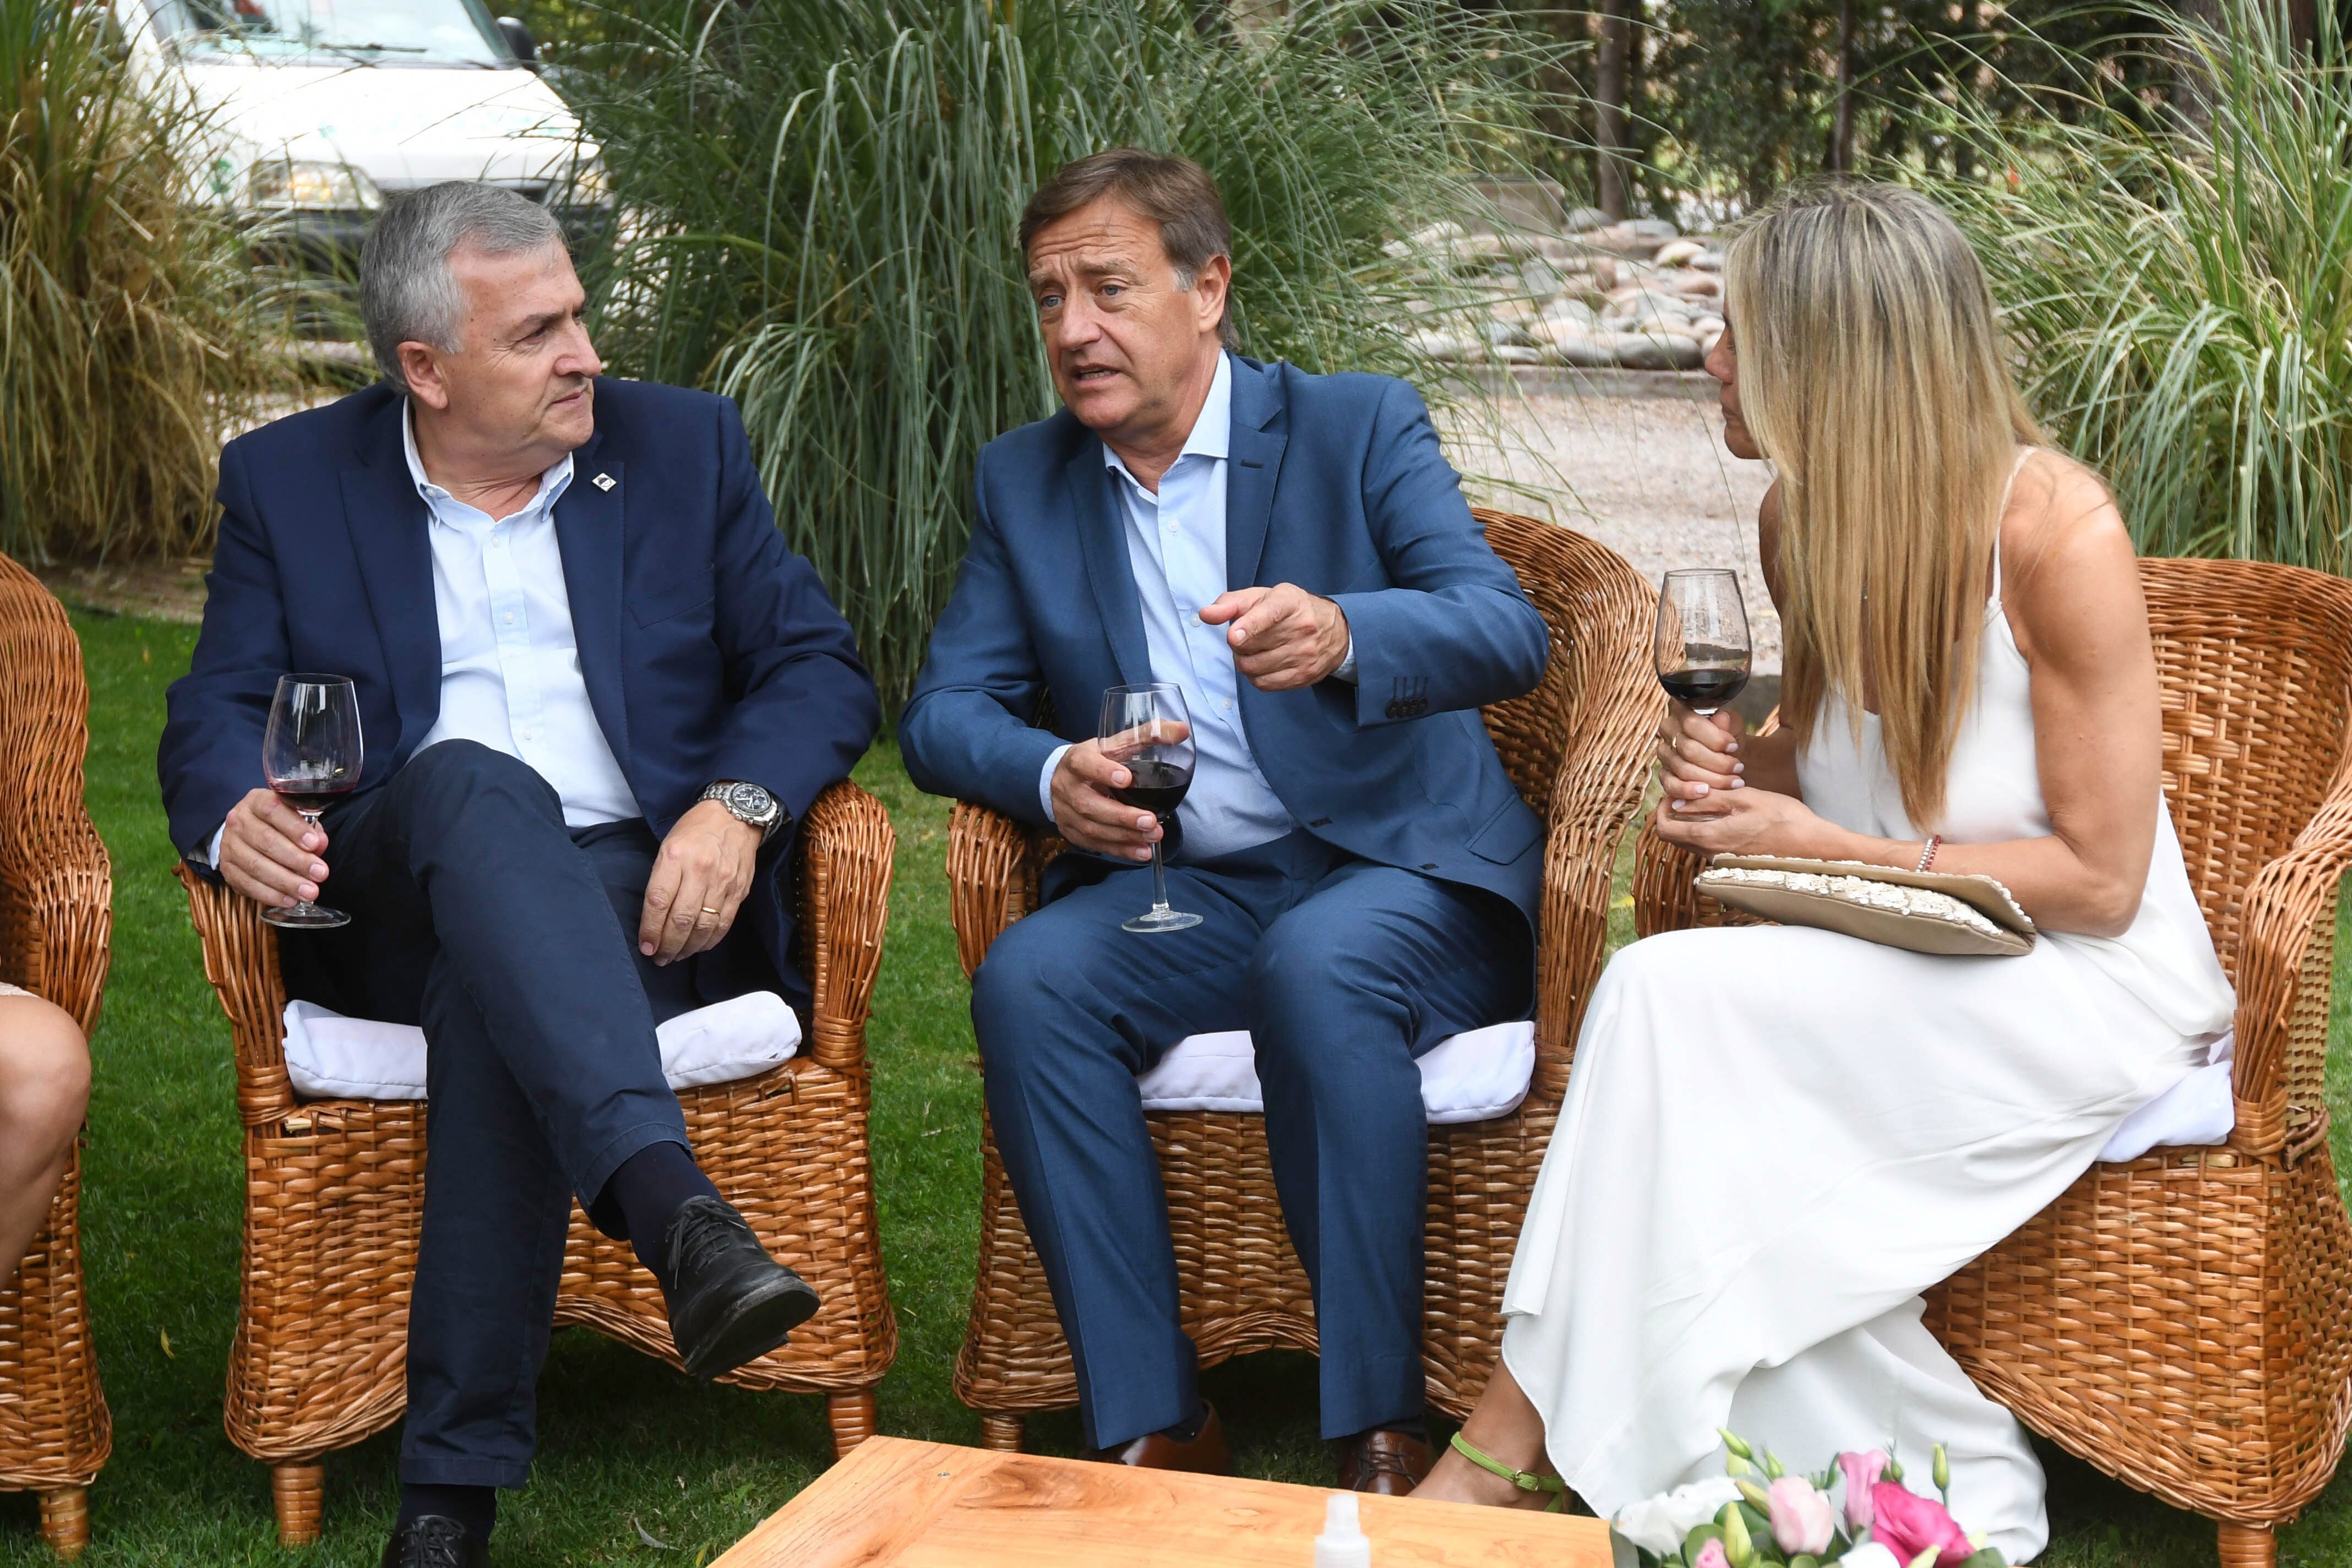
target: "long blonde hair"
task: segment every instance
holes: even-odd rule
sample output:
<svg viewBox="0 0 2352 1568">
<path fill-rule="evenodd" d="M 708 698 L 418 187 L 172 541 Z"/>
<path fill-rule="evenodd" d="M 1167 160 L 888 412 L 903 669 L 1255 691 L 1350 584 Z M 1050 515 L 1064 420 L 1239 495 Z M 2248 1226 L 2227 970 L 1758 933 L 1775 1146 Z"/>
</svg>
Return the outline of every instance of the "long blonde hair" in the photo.
<svg viewBox="0 0 2352 1568">
<path fill-rule="evenodd" d="M 1884 746 L 1912 823 L 1929 826 L 1942 816 L 1948 770 L 1959 722 L 1972 700 L 1991 555 L 2016 447 L 2043 442 L 2010 375 L 1990 295 L 1979 260 L 1951 218 L 1930 200 L 1896 185 L 1843 182 L 1790 195 L 1748 224 L 1727 247 L 1725 279 L 1741 416 L 1778 476 L 1780 512 L 1777 555 L 1784 646 L 1781 717 L 1801 747 L 1810 741 L 1829 693 L 1843 699 L 1859 742 L 1866 674 L 1874 679 Z"/>
</svg>

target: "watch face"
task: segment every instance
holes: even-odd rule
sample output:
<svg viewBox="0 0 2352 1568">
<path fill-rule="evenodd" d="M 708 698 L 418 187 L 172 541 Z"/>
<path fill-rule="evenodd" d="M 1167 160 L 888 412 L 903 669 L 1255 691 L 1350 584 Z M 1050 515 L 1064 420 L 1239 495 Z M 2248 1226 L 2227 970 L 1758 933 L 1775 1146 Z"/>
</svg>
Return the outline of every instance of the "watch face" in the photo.
<svg viewBox="0 0 2352 1568">
<path fill-rule="evenodd" d="M 775 803 L 769 792 L 755 784 L 739 783 L 729 787 L 727 804 L 735 813 L 754 821 L 763 821 L 775 811 Z"/>
</svg>

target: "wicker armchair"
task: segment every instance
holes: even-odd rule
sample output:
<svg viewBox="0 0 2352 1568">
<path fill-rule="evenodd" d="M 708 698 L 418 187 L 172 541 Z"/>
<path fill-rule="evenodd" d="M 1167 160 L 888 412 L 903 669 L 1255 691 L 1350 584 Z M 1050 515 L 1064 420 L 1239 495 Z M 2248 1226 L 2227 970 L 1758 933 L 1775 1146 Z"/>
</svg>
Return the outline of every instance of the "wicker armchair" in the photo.
<svg viewBox="0 0 2352 1568">
<path fill-rule="evenodd" d="M 1583 1005 L 1602 963 L 1614 854 L 1644 784 L 1649 738 L 1664 703 L 1651 669 L 1648 625 L 1655 595 L 1639 574 L 1607 549 L 1563 527 L 1482 510 L 1490 543 L 1512 565 L 1551 630 L 1550 667 L 1536 691 L 1486 710 L 1486 721 L 1513 782 L 1549 824 L 1538 957 L 1537 1062 L 1526 1103 L 1507 1118 L 1430 1129 L 1424 1359 L 1430 1404 L 1459 1416 L 1480 1394 L 1500 1352 L 1500 1300 L 1528 1197 L 1551 1134 Z M 1279 1346 L 1315 1350 L 1317 1337 L 1308 1284 L 1288 1240 L 1275 1192 L 1261 1117 L 1223 1111 L 1151 1112 L 1149 1116 L 1169 1202 L 1185 1323 L 1205 1368 L 1244 1352 Z M 961 1400 L 982 1412 L 988 1447 L 1016 1450 L 1026 1414 L 1076 1405 L 1076 1376 L 1043 1270 L 1024 1226 L 991 1135 L 985 1133 L 979 1276 L 953 1384 Z M 1036 905 L 1038 872 L 1060 841 L 1032 835 L 987 808 L 960 803 L 953 815 L 947 868 L 961 960 L 969 976 L 999 931 Z"/>
<path fill-rule="evenodd" d="M 0 976 L 63 1006 L 88 1034 L 95 1026 L 110 961 L 111 880 L 109 857 L 83 806 L 88 698 L 79 644 L 62 608 L 34 576 L 0 555 Z M 100 1385 L 84 1286 L 79 1221 L 79 1151 L 74 1152 L 47 1222 L 0 1298 L 0 1489 L 38 1492 L 42 1533 L 61 1558 L 79 1558 L 88 1542 L 86 1489 L 111 1452 L 110 1417 Z"/>
<path fill-rule="evenodd" d="M 2233 1568 L 2275 1563 L 2274 1526 L 2294 1519 L 2334 1474 L 2352 1416 L 2352 1236 L 2330 1155 L 2324 1074 L 2338 882 L 2352 864 L 2352 583 L 2298 568 L 2202 561 L 2145 561 L 2142 569 L 2162 681 L 2166 787 L 2193 887 L 2237 990 L 2236 1131 L 2224 1147 L 2157 1150 L 2134 1162 L 2096 1164 L 2049 1210 L 1930 1295 L 1927 1322 L 1980 1385 L 2035 1430 L 2105 1473 L 2218 1522 L 2221 1560 Z M 1698 858 L 1643 833 L 1635 889 L 1641 933 L 1724 922 L 1726 910 L 1691 888 Z"/>
<path fill-rule="evenodd" d="M 182 868 L 207 970 L 232 1026 L 247 1173 L 241 1307 L 230 1360 L 224 1426 L 233 1444 L 269 1466 L 280 1541 L 303 1545 L 319 1534 L 325 1456 L 389 1427 L 404 1411 L 407 1310 L 420 1226 L 425 1147 L 423 1101 L 297 1100 L 283 1060 L 283 991 L 274 933 L 250 901 Z M 785 1347 L 728 1375 L 739 1386 L 827 1394 L 836 1455 L 876 1432 L 875 1388 L 894 1360 L 898 1339 L 878 1247 L 867 1125 L 871 1085 L 864 1038 L 884 931 L 895 835 L 881 804 L 848 782 L 820 796 L 800 831 L 800 954 L 815 995 L 807 1050 L 758 1078 L 679 1092 L 697 1159 L 767 1247 L 818 1289 L 824 1306 Z M 575 1206 L 554 1321 L 585 1325 L 677 1365 L 659 1289 L 626 1246 L 596 1234 Z"/>
</svg>

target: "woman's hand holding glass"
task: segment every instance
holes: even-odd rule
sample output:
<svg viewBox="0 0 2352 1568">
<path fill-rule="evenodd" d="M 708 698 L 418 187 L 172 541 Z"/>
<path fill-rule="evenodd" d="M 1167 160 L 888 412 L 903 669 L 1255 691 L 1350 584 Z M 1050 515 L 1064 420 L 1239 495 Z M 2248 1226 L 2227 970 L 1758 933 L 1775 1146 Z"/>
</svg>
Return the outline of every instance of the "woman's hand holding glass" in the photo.
<svg viewBox="0 0 2352 1568">
<path fill-rule="evenodd" d="M 1704 715 L 1673 700 L 1654 740 L 1667 805 L 1687 810 L 1709 797 L 1744 788 L 1744 763 L 1740 757 L 1742 729 L 1738 716 L 1726 710 Z"/>
</svg>

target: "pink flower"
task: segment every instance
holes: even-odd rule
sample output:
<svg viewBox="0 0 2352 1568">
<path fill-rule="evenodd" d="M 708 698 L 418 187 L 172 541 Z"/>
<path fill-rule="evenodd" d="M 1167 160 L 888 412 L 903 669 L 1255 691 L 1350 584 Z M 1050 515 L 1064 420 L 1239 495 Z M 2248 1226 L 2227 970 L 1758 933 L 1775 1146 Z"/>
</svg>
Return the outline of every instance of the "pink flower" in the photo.
<svg viewBox="0 0 2352 1568">
<path fill-rule="evenodd" d="M 1826 1550 L 1835 1531 L 1835 1512 L 1830 1498 L 1800 1476 L 1784 1476 L 1771 1482 L 1767 1492 L 1769 1518 L 1774 1540 L 1783 1552 L 1791 1554 L 1817 1554 Z"/>
<path fill-rule="evenodd" d="M 1844 1517 L 1850 1534 L 1856 1536 L 1872 1526 L 1874 1516 L 1870 1489 L 1885 1473 L 1889 1461 L 1887 1454 L 1879 1450 L 1839 1454 L 1836 1462 L 1845 1479 Z"/>
<path fill-rule="evenodd" d="M 1957 1568 L 1977 1550 L 1942 1504 L 1916 1495 L 1898 1484 L 1880 1481 L 1870 1489 L 1874 1512 L 1873 1539 L 1889 1548 L 1898 1559 L 1908 1564 L 1933 1547 L 1937 1554 L 1929 1560 L 1928 1568 Z"/>
<path fill-rule="evenodd" d="M 1711 1539 L 1704 1543 L 1692 1568 L 1731 1568 L 1730 1559 L 1720 1540 Z"/>
</svg>

